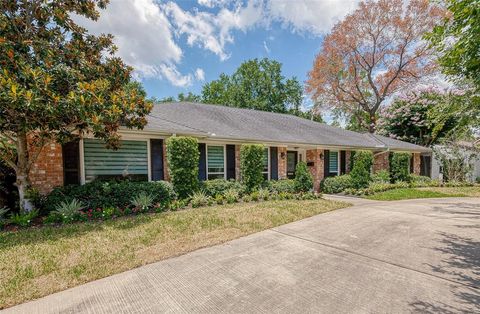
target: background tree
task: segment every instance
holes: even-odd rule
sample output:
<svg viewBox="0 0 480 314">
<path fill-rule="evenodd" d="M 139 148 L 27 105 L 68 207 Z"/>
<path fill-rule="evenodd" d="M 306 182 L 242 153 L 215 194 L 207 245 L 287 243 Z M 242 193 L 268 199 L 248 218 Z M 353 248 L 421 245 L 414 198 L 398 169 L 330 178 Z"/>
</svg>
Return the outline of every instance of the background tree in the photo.
<svg viewBox="0 0 480 314">
<path fill-rule="evenodd" d="M 463 119 L 463 113 L 456 111 L 444 116 L 446 118 L 440 122 L 436 114 L 441 108 L 451 106 L 456 103 L 465 101 L 465 94 L 457 89 L 448 90 L 442 90 L 431 87 L 424 89 L 413 91 L 397 96 L 391 105 L 382 110 L 378 123 L 378 132 L 386 136 L 424 146 L 430 146 L 436 143 L 439 139 L 443 138 L 459 126 L 459 122 Z"/>
<path fill-rule="evenodd" d="M 116 48 L 113 44 L 111 35 L 92 36 L 70 18 L 73 13 L 96 21 L 99 15 L 96 8 L 104 8 L 109 1 L 97 0 L 73 1 L 29 1 L 5 0 L 0 7 L 0 132 L 1 159 L 15 170 L 21 209 L 27 210 L 32 209 L 24 194 L 29 186 L 29 171 L 45 144 L 51 141 L 65 141 L 75 136 L 88 132 L 106 141 L 108 147 L 116 147 L 119 143 L 119 136 L 117 132 L 120 126 L 143 128 L 146 123 L 145 117 L 151 109 L 151 104 L 145 101 L 145 94 L 138 83 L 130 83 L 132 69 L 124 64 L 122 60 L 113 56 Z"/>
<path fill-rule="evenodd" d="M 375 131 L 378 110 L 387 98 L 433 72 L 434 66 L 432 51 L 427 42 L 422 40 L 424 34 L 438 24 L 444 14 L 442 9 L 426 0 L 411 0 L 406 6 L 402 0 L 382 0 L 376 1 L 368 0 L 359 4 L 359 8 L 335 26 L 330 34 L 325 37 L 321 51 L 316 57 L 313 68 L 309 73 L 306 89 L 318 105 L 340 110 L 350 117 L 355 116 L 358 122 L 371 132 Z"/>
</svg>

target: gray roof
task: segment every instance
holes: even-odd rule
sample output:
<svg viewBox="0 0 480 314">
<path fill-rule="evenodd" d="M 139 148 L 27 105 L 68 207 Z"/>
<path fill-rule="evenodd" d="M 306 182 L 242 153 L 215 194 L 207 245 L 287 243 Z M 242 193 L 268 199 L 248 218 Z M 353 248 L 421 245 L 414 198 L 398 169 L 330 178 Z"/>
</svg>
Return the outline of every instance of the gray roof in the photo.
<svg viewBox="0 0 480 314">
<path fill-rule="evenodd" d="M 193 135 L 218 139 L 225 139 L 261 142 L 274 142 L 278 143 L 321 146 L 333 146 L 377 149 L 382 150 L 388 148 L 395 150 L 420 151 L 431 151 L 427 148 L 377 135 L 365 134 L 346 130 L 291 115 L 231 107 L 185 102 L 168 103 L 156 104 L 148 118 L 148 123 L 144 130 L 150 131 L 182 135 Z"/>
</svg>

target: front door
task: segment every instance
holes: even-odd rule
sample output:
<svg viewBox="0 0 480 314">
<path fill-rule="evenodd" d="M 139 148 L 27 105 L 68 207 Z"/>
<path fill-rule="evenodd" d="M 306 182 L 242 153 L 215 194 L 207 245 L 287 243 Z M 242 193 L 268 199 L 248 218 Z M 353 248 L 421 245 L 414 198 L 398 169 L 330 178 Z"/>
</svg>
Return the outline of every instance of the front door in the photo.
<svg viewBox="0 0 480 314">
<path fill-rule="evenodd" d="M 287 151 L 287 178 L 290 179 L 294 179 L 295 177 L 295 170 L 298 160 L 298 153 L 295 151 Z"/>
</svg>

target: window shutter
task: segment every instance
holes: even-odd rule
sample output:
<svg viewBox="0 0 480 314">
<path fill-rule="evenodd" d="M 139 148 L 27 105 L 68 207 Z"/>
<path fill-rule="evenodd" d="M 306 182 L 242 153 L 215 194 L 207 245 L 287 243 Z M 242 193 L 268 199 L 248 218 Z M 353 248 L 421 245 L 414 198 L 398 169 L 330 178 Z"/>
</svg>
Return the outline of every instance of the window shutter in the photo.
<svg viewBox="0 0 480 314">
<path fill-rule="evenodd" d="M 324 177 L 328 177 L 330 175 L 329 170 L 329 159 L 330 151 L 328 150 L 324 150 L 324 154 L 323 152 L 324 158 Z"/>
<path fill-rule="evenodd" d="M 63 166 L 64 174 L 64 185 L 68 185 L 73 184 L 77 185 L 80 184 L 80 165 L 79 144 L 79 140 L 75 141 L 69 142 L 62 145 Z"/>
<path fill-rule="evenodd" d="M 340 174 L 342 175 L 346 173 L 346 152 L 345 150 L 341 150 L 340 153 Z"/>
<path fill-rule="evenodd" d="M 278 148 L 276 147 L 270 147 L 270 169 L 271 173 L 270 176 L 272 180 L 278 180 Z"/>
<path fill-rule="evenodd" d="M 206 144 L 202 143 L 199 143 L 199 151 L 200 155 L 199 162 L 199 180 L 201 181 L 205 181 L 207 176 L 206 173 Z"/>
<path fill-rule="evenodd" d="M 226 149 L 227 169 L 227 179 L 235 179 L 235 145 L 226 145 Z"/>
<path fill-rule="evenodd" d="M 150 141 L 151 165 L 151 180 L 154 181 L 164 180 L 163 154 L 163 140 L 159 139 L 151 139 Z"/>
</svg>

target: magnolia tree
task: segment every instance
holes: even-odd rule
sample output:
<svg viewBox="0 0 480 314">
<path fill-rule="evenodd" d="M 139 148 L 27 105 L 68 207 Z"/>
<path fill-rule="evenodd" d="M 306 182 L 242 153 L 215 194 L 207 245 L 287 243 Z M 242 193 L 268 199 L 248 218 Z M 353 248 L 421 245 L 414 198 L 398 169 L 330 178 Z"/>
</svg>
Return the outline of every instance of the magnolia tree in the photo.
<svg viewBox="0 0 480 314">
<path fill-rule="evenodd" d="M 434 58 L 429 44 L 422 37 L 443 19 L 444 10 L 427 0 L 411 0 L 406 2 L 402 0 L 368 0 L 360 3 L 358 9 L 345 17 L 343 21 L 334 26 L 332 32 L 325 37 L 321 51 L 316 57 L 308 79 L 306 89 L 318 105 L 339 111 L 349 118 L 353 118 L 366 129 L 374 133 L 377 123 L 377 114 L 384 101 L 395 93 L 412 85 L 435 70 Z"/>
<path fill-rule="evenodd" d="M 382 109 L 380 115 L 378 122 L 378 132 L 383 135 L 400 140 L 406 141 L 423 146 L 429 146 L 435 143 L 439 139 L 444 137 L 456 127 L 462 113 L 460 112 L 453 112 L 444 118 L 442 122 L 437 120 L 436 113 L 444 107 L 449 106 L 457 102 L 461 102 L 465 100 L 465 92 L 456 89 L 448 90 L 430 87 L 404 93 L 396 97 L 391 105 Z"/>
<path fill-rule="evenodd" d="M 32 166 L 46 143 L 53 141 L 64 141 L 88 132 L 106 141 L 109 147 L 116 148 L 119 144 L 118 127 L 142 128 L 146 123 L 146 116 L 151 108 L 151 104 L 145 100 L 145 94 L 139 85 L 130 81 L 132 69 L 124 64 L 121 59 L 114 57 L 115 48 L 111 35 L 92 36 L 70 18 L 73 14 L 95 20 L 100 16 L 96 8 L 104 8 L 108 1 L 102 0 L 67 1 L 27 1 L 3 0 L 0 9 L 0 158 L 15 171 L 21 209 L 29 211 L 31 206 L 24 196 L 30 184 L 29 175 Z"/>
</svg>

